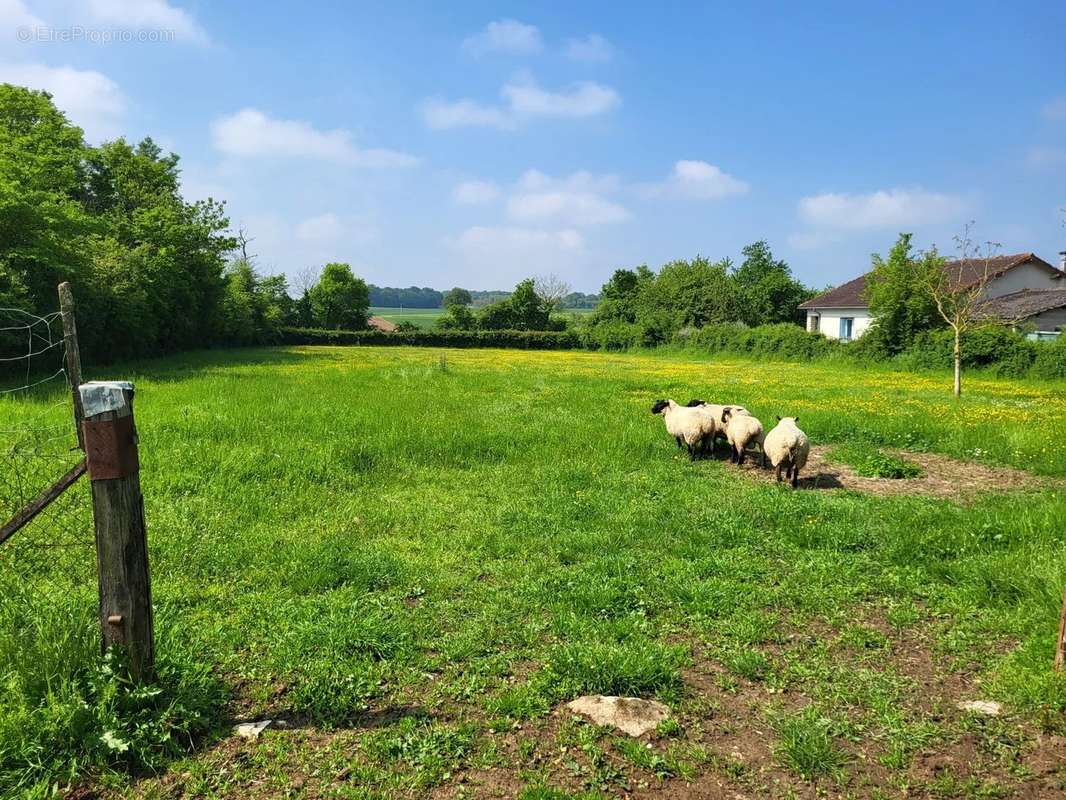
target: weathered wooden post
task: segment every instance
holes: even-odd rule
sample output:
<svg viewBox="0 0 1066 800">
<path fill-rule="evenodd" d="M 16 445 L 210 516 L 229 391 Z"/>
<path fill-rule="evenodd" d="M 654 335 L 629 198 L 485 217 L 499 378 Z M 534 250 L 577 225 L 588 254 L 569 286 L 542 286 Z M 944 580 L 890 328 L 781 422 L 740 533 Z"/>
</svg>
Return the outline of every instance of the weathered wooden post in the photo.
<svg viewBox="0 0 1066 800">
<path fill-rule="evenodd" d="M 153 623 L 144 510 L 139 478 L 138 443 L 133 412 L 133 385 L 127 382 L 87 382 L 79 387 L 81 404 L 84 410 L 83 437 L 92 492 L 99 589 L 99 609 L 103 650 L 119 644 L 128 650 L 130 675 L 135 680 L 148 680 L 152 675 L 154 656 Z"/>
<path fill-rule="evenodd" d="M 1066 594 L 1064 594 L 1063 604 L 1060 619 L 1060 623 L 1056 647 L 1054 665 L 1055 671 L 1062 671 L 1066 666 Z"/>
<path fill-rule="evenodd" d="M 69 282 L 63 282 L 58 287 L 65 346 L 65 365 L 67 376 L 72 392 L 74 421 L 80 449 L 84 450 L 82 423 L 84 415 L 79 388 L 81 381 L 81 363 L 76 328 L 74 299 Z"/>
</svg>

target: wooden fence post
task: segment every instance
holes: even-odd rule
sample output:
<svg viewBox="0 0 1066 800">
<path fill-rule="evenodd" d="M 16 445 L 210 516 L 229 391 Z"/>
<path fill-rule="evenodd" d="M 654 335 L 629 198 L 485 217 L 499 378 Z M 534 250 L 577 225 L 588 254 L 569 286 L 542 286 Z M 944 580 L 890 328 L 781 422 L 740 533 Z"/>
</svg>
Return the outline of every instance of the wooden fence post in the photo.
<svg viewBox="0 0 1066 800">
<path fill-rule="evenodd" d="M 79 446 L 84 452 L 85 448 L 83 437 L 82 424 L 84 413 L 79 387 L 81 383 L 81 361 L 76 329 L 73 294 L 69 282 L 63 282 L 58 287 L 58 291 L 65 344 L 65 364 L 68 380 L 72 392 L 74 420 Z"/>
<path fill-rule="evenodd" d="M 1066 665 L 1066 594 L 1064 594 L 1063 604 L 1057 641 L 1054 665 L 1055 671 L 1062 671 Z"/>
<path fill-rule="evenodd" d="M 130 675 L 135 680 L 147 680 L 152 676 L 154 657 L 153 623 L 144 510 L 139 478 L 138 445 L 133 412 L 133 385 L 127 382 L 90 382 L 80 386 L 80 397 L 84 411 L 83 434 L 92 493 L 99 587 L 99 609 L 103 650 L 118 644 L 128 649 Z"/>
</svg>

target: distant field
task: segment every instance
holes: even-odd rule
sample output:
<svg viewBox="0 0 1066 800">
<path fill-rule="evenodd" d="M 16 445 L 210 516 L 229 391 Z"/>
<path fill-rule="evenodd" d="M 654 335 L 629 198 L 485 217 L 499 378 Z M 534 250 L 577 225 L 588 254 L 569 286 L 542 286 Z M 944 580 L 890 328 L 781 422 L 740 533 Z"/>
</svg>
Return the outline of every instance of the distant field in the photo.
<svg viewBox="0 0 1066 800">
<path fill-rule="evenodd" d="M 445 313 L 445 309 L 441 308 L 428 309 L 420 308 L 370 307 L 370 314 L 381 317 L 397 324 L 405 321 L 410 322 L 422 328 L 430 328 L 437 319 Z M 575 314 L 583 316 L 591 314 L 594 309 L 565 309 L 558 313 L 564 316 Z"/>
<path fill-rule="evenodd" d="M 386 307 L 371 307 L 369 311 L 371 315 L 379 316 L 394 323 L 410 322 L 422 328 L 430 328 L 435 320 L 445 313 L 444 308 L 408 308 Z"/>
</svg>

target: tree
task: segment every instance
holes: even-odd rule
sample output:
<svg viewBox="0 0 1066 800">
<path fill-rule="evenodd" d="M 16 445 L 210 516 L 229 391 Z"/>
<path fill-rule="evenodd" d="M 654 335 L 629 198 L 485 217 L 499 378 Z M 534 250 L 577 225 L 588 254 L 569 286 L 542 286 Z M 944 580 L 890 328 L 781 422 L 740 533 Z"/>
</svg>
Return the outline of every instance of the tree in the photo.
<svg viewBox="0 0 1066 800">
<path fill-rule="evenodd" d="M 987 301 L 985 294 L 988 283 L 996 276 L 992 261 L 1001 245 L 992 241 L 978 246 L 971 240 L 972 221 L 964 227 L 962 233 L 954 237 L 960 260 L 951 265 L 933 249 L 925 255 L 921 278 L 941 317 L 951 329 L 954 335 L 953 350 L 954 372 L 953 394 L 957 398 L 961 396 L 961 342 L 963 334 L 982 322 L 981 308 Z"/>
<path fill-rule="evenodd" d="M 321 276 L 316 284 L 308 293 L 315 326 L 336 330 L 358 330 L 366 328 L 369 308 L 369 291 L 365 281 L 354 276 L 349 265 L 345 263 L 329 263 L 323 268 Z"/>
<path fill-rule="evenodd" d="M 472 297 L 470 292 L 464 288 L 454 287 L 443 295 L 443 306 L 446 308 L 457 305 L 468 306 L 472 304 Z"/>
<path fill-rule="evenodd" d="M 651 283 L 655 276 L 646 265 L 641 265 L 636 270 L 618 269 L 601 289 L 601 299 L 593 316 L 593 323 L 606 322 L 616 322 L 635 323 L 637 316 L 638 298 L 642 289 Z"/>
<path fill-rule="evenodd" d="M 533 279 L 525 279 L 517 284 L 509 301 L 512 309 L 513 319 L 513 328 L 520 330 L 547 330 L 549 320 L 549 310 L 536 290 Z"/>
<path fill-rule="evenodd" d="M 765 241 L 758 241 L 743 248 L 744 261 L 732 273 L 739 295 L 740 321 L 752 326 L 788 322 L 800 323 L 802 314 L 797 307 L 814 293 L 793 278 L 791 271 L 786 262 L 774 259 L 769 246 Z"/>
<path fill-rule="evenodd" d="M 482 307 L 477 317 L 477 327 L 486 330 L 507 330 L 515 327 L 513 307 L 509 299 L 490 303 Z"/>
<path fill-rule="evenodd" d="M 912 253 L 911 234 L 902 232 L 885 260 L 878 254 L 872 255 L 872 270 L 866 279 L 865 296 L 874 319 L 872 327 L 862 338 L 882 356 L 896 355 L 911 345 L 919 333 L 943 325 L 928 289 L 924 273 L 932 266 L 926 254 L 918 257 Z"/>
<path fill-rule="evenodd" d="M 0 300 L 5 305 L 29 306 L 40 312 L 54 308 L 57 282 L 71 279 L 77 287 L 82 285 L 88 268 L 85 246 L 88 237 L 99 229 L 99 224 L 85 209 L 85 159 L 88 153 L 80 128 L 72 125 L 54 105 L 50 94 L 0 83 Z"/>
<path fill-rule="evenodd" d="M 709 323 L 731 322 L 740 319 L 739 291 L 730 276 L 731 262 L 727 259 L 714 263 L 698 255 L 692 262 L 680 260 L 665 264 L 653 281 L 640 293 L 637 308 L 638 321 L 645 329 L 644 344 L 657 344 L 668 339 L 681 327 L 701 327 Z"/>
<path fill-rule="evenodd" d="M 534 291 L 540 299 L 544 311 L 549 315 L 559 308 L 563 300 L 570 291 L 570 285 L 553 273 L 536 277 L 533 282 Z"/>
<path fill-rule="evenodd" d="M 474 330 L 478 326 L 475 317 L 468 305 L 453 302 L 447 309 L 447 313 L 436 320 L 434 327 L 443 330 Z"/>
</svg>

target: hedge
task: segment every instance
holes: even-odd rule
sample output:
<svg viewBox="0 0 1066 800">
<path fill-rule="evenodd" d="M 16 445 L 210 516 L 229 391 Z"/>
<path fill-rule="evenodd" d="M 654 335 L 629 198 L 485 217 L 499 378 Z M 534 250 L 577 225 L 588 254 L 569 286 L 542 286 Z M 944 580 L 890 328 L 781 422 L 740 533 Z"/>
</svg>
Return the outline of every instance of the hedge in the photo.
<svg viewBox="0 0 1066 800">
<path fill-rule="evenodd" d="M 676 334 L 675 341 L 687 347 L 712 352 L 725 352 L 769 356 L 793 360 L 812 360 L 822 358 L 841 351 L 843 346 L 839 341 L 829 339 L 819 333 L 809 332 L 796 324 L 780 323 L 753 327 L 735 324 L 710 324 L 698 329 L 683 329 Z"/>
<path fill-rule="evenodd" d="M 545 350 L 582 348 L 583 344 L 579 336 L 571 331 L 536 331 L 502 330 L 474 331 L 428 330 L 387 332 L 376 330 L 350 331 L 300 328 L 285 328 L 282 332 L 282 343 L 293 345 L 340 345 L 453 347 L 460 348 L 509 348 Z"/>
</svg>

